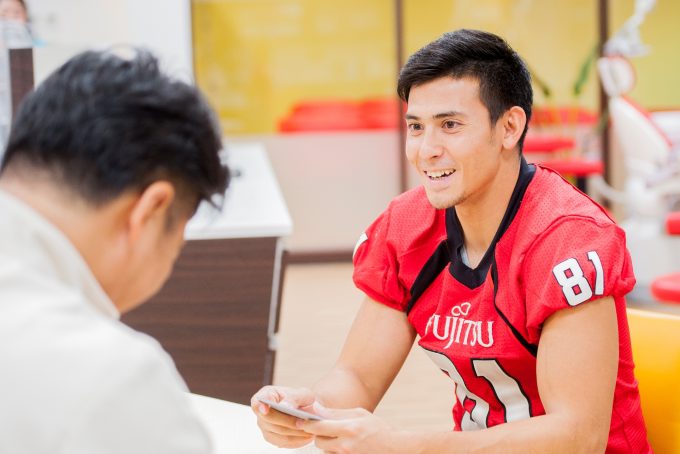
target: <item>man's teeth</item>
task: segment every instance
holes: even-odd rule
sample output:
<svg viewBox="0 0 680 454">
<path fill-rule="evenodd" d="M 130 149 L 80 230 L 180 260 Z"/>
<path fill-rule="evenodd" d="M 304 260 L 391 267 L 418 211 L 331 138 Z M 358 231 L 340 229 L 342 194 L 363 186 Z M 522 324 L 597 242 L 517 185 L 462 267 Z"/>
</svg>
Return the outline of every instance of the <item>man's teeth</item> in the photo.
<svg viewBox="0 0 680 454">
<path fill-rule="evenodd" d="M 454 170 L 450 169 L 449 170 L 433 171 L 427 171 L 426 173 L 429 178 L 441 178 L 447 176 L 448 176 L 454 173 Z"/>
</svg>

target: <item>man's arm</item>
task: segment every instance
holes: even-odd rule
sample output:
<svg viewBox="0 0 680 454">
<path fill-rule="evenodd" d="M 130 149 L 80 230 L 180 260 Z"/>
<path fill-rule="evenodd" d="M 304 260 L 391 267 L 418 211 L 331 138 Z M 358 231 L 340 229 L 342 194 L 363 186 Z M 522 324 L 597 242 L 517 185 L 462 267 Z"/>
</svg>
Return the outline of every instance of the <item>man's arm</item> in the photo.
<svg viewBox="0 0 680 454">
<path fill-rule="evenodd" d="M 393 431 L 376 417 L 362 410 L 321 410 L 321 414 L 331 419 L 325 421 L 304 423 L 303 428 L 317 436 L 316 443 L 320 449 L 358 454 L 378 452 L 419 454 L 442 453 L 583 453 L 604 452 L 608 438 L 618 364 L 618 326 L 613 298 L 606 297 L 574 308 L 558 311 L 545 322 L 538 350 L 537 375 L 540 395 L 546 411 L 546 415 L 500 425 L 483 431 L 434 433 Z"/>
<path fill-rule="evenodd" d="M 278 402 L 282 401 L 292 406 L 307 409 L 315 402 L 319 402 L 326 406 L 337 408 L 361 407 L 372 411 L 381 399 L 405 361 L 415 338 L 415 332 L 407 320 L 406 314 L 378 303 L 367 297 L 360 308 L 347 337 L 339 358 L 334 366 L 315 386 L 313 390 L 266 386 L 253 396 L 250 404 L 258 418 L 258 424 L 266 440 L 273 444 L 283 447 L 297 447 L 308 443 L 311 439 L 309 434 L 302 431 L 296 426 L 296 418 L 269 409 L 258 401 L 258 397 L 268 398 Z"/>
<path fill-rule="evenodd" d="M 314 387 L 318 400 L 327 407 L 340 408 L 361 407 L 373 412 L 401 368 L 412 346 L 415 336 L 415 331 L 408 321 L 406 314 L 376 302 L 366 297 L 352 325 L 340 355 L 335 365 Z"/>
</svg>

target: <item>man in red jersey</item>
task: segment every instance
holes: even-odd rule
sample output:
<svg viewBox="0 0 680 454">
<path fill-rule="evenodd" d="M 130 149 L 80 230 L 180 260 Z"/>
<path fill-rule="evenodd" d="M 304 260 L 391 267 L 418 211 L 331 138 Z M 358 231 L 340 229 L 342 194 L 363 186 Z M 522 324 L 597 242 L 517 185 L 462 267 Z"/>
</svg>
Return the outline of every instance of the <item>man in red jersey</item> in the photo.
<svg viewBox="0 0 680 454">
<path fill-rule="evenodd" d="M 480 31 L 461 30 L 443 35 L 411 56 L 399 76 L 398 93 L 408 103 L 406 155 L 423 180 L 423 186 L 398 196 L 362 236 L 355 253 L 354 283 L 367 295 L 335 367 L 311 390 L 266 386 L 255 395 L 252 403 L 265 438 L 278 446 L 296 447 L 313 440 L 319 448 L 330 453 L 454 453 L 458 452 L 539 453 L 650 453 L 633 368 L 624 297 L 635 283 L 624 234 L 601 208 L 551 170 L 526 163 L 521 153 L 532 104 L 530 76 L 520 57 L 500 37 Z M 371 413 L 397 374 L 415 339 L 436 365 L 455 381 L 457 401 L 453 409 L 455 431 L 441 433 L 395 430 Z M 309 409 L 326 418 L 322 421 L 301 421 L 258 403 L 262 397 Z"/>
</svg>

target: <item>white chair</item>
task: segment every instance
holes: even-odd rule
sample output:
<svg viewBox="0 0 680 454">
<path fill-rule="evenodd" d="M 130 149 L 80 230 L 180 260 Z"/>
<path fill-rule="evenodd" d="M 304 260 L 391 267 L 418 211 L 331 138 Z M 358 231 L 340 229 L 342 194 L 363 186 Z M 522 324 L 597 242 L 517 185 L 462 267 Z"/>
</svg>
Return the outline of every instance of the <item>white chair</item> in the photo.
<svg viewBox="0 0 680 454">
<path fill-rule="evenodd" d="M 598 181 L 594 187 L 606 197 L 625 204 L 628 217 L 645 217 L 657 219 L 661 223 L 664 217 L 680 197 L 680 160 L 675 157 L 672 144 L 661 129 L 654 123 L 649 113 L 625 95 L 635 86 L 635 72 L 629 61 L 621 56 L 607 56 L 598 60 L 598 69 L 603 87 L 609 98 L 608 103 L 612 132 L 622 156 L 626 172 L 626 182 L 623 194 L 603 185 L 603 181 Z"/>
<path fill-rule="evenodd" d="M 649 114 L 626 95 L 635 86 L 635 72 L 629 61 L 621 56 L 607 56 L 598 60 L 598 69 L 603 87 L 609 98 L 608 102 L 613 141 L 623 161 L 626 177 L 623 191 L 615 190 L 598 177 L 591 178 L 590 189 L 625 208 L 625 217 L 621 223 L 627 234 L 629 251 L 632 257 L 639 286 L 639 298 L 650 299 L 649 288 L 657 277 L 680 269 L 680 236 L 669 236 L 664 229 L 664 220 L 669 212 L 677 208 L 680 197 L 680 160 L 675 156 L 677 152 L 663 132 L 652 120 Z"/>
</svg>

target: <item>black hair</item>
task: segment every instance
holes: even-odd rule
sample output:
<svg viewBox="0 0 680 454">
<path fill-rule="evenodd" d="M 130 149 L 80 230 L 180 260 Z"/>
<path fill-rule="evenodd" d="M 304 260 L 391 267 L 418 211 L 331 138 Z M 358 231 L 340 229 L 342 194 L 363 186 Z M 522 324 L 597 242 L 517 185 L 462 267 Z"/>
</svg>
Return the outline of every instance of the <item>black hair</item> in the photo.
<svg viewBox="0 0 680 454">
<path fill-rule="evenodd" d="M 226 190 L 229 180 L 229 170 L 220 162 L 221 134 L 214 113 L 197 88 L 163 74 L 156 59 L 150 52 L 140 49 L 124 49 L 132 52 L 132 56 L 113 50 L 84 52 L 72 58 L 59 68 L 23 100 L 14 118 L 0 172 L 14 165 L 46 171 L 84 200 L 95 206 L 105 204 L 127 191 L 141 191 L 155 181 L 163 179 L 171 182 L 176 188 L 178 201 L 194 210 L 201 199 L 211 201 Z"/>
<path fill-rule="evenodd" d="M 527 123 L 518 143 L 521 152 L 531 113 L 533 98 L 530 73 L 520 56 L 499 36 L 479 30 L 462 29 L 446 33 L 436 40 L 428 44 L 410 56 L 400 73 L 397 89 L 398 94 L 402 100 L 407 102 L 411 88 L 443 77 L 461 78 L 470 77 L 479 81 L 479 98 L 489 112 L 491 124 L 495 123 L 507 110 L 514 106 L 520 106 L 525 111 Z"/>
</svg>

